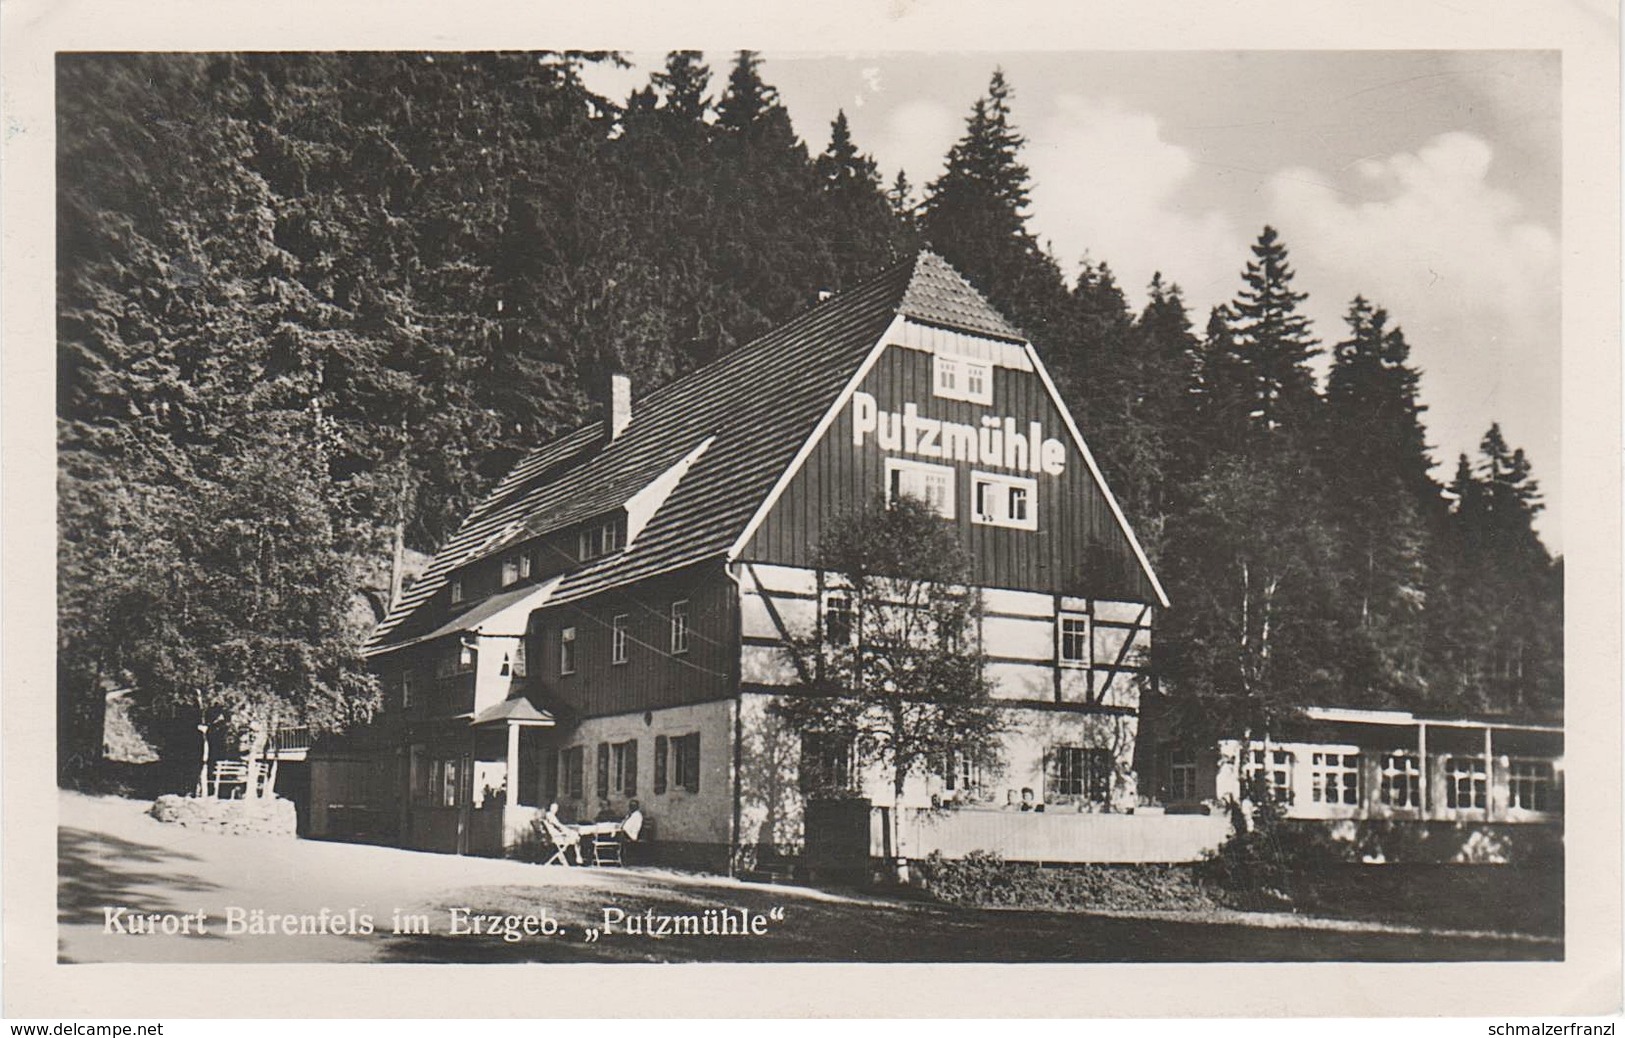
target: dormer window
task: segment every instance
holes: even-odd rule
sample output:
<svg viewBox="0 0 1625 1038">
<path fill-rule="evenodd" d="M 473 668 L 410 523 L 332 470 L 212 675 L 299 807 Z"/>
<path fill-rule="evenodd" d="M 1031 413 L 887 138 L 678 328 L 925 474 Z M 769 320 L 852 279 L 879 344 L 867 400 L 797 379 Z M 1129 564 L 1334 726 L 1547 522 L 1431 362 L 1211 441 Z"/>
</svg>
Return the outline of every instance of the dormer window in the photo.
<svg viewBox="0 0 1625 1038">
<path fill-rule="evenodd" d="M 450 582 L 450 599 L 453 604 L 457 604 L 464 601 L 464 585 L 462 579 L 455 579 Z"/>
<path fill-rule="evenodd" d="M 501 578 L 502 586 L 506 587 L 516 582 L 521 578 L 519 556 L 509 556 L 502 561 L 502 574 Z"/>
<path fill-rule="evenodd" d="M 590 526 L 578 531 L 577 544 L 577 559 L 583 562 L 616 552 L 621 546 L 621 524 L 619 519 L 610 519 L 601 523 Z"/>
<path fill-rule="evenodd" d="M 938 354 L 933 357 L 933 394 L 938 397 L 991 405 L 992 399 L 992 364 L 963 357 L 949 356 Z"/>
</svg>

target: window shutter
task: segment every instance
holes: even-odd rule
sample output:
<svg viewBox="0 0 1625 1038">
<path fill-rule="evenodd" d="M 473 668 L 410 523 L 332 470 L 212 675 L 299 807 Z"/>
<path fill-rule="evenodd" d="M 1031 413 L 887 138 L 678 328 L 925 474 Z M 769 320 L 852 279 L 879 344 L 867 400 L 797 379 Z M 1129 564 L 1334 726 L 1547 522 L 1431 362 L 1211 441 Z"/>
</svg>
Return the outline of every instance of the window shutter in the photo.
<svg viewBox="0 0 1625 1038">
<path fill-rule="evenodd" d="M 667 736 L 662 735 L 655 738 L 655 748 L 653 790 L 656 795 L 666 793 L 667 781 L 668 740 Z"/>
<path fill-rule="evenodd" d="M 604 799 L 608 797 L 609 787 L 609 744 L 602 742 L 597 745 L 597 790 L 599 798 Z"/>
<path fill-rule="evenodd" d="M 699 793 L 700 772 L 699 749 L 700 738 L 698 732 L 684 737 L 686 751 L 683 756 L 683 771 L 682 782 L 685 789 L 691 793 Z"/>
<path fill-rule="evenodd" d="M 625 794 L 630 797 L 636 795 L 637 789 L 638 754 L 638 741 L 634 739 L 629 742 L 626 747 L 625 766 Z"/>
</svg>

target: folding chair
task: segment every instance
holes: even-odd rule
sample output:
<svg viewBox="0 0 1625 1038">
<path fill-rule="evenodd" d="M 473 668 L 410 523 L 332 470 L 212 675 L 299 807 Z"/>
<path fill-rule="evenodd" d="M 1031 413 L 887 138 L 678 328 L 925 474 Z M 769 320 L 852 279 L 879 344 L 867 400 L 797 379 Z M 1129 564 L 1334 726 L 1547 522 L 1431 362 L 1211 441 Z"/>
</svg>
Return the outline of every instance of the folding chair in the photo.
<svg viewBox="0 0 1625 1038">
<path fill-rule="evenodd" d="M 552 845 L 552 854 L 541 863 L 545 866 L 557 864 L 568 867 L 570 864 L 565 851 L 574 848 L 578 865 L 581 860 L 579 833 L 544 815 L 542 819 L 544 829 Z"/>
<path fill-rule="evenodd" d="M 617 866 L 622 865 L 621 852 L 623 827 L 617 824 L 613 826 L 603 826 L 593 830 L 591 846 L 594 866 L 612 865 Z"/>
</svg>

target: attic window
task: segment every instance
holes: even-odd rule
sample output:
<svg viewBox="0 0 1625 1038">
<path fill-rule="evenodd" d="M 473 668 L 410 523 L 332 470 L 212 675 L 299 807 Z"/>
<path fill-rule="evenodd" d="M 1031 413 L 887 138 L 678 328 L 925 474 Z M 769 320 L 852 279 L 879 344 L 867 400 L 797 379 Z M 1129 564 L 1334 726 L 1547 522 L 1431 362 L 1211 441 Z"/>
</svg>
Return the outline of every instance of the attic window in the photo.
<svg viewBox="0 0 1625 1038">
<path fill-rule="evenodd" d="M 985 362 L 938 354 L 933 357 L 933 391 L 935 396 L 983 404 L 992 404 L 992 364 Z"/>
<path fill-rule="evenodd" d="M 619 519 L 611 519 L 602 523 L 584 528 L 578 532 L 577 550 L 578 560 L 583 562 L 617 551 L 621 545 L 621 524 Z"/>
<path fill-rule="evenodd" d="M 461 603 L 464 599 L 464 587 L 462 579 L 455 579 L 450 582 L 450 599 L 453 604 Z"/>
<path fill-rule="evenodd" d="M 509 556 L 503 560 L 501 581 L 504 588 L 518 581 L 521 576 L 520 556 Z"/>
</svg>

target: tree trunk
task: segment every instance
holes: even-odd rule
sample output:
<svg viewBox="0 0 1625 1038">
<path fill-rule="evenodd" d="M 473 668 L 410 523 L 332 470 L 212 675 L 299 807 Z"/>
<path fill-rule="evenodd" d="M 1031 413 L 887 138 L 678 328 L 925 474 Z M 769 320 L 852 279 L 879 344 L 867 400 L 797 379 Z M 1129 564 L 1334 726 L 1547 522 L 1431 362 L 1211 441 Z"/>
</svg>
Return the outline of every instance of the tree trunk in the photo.
<svg viewBox="0 0 1625 1038">
<path fill-rule="evenodd" d="M 260 799 L 263 793 L 259 779 L 261 762 L 264 758 L 266 745 L 273 727 L 275 714 L 270 720 L 257 723 L 251 727 L 249 744 L 245 762 L 247 772 L 244 799 Z"/>
<path fill-rule="evenodd" d="M 196 793 L 198 797 L 206 796 L 208 791 L 209 743 L 210 726 L 205 715 L 200 714 L 200 723 L 196 726 L 201 738 L 200 769 Z"/>
<path fill-rule="evenodd" d="M 910 884 L 909 862 L 902 846 L 903 825 L 902 820 L 902 802 L 906 777 L 906 772 L 900 768 L 895 771 L 891 826 L 892 830 L 892 846 L 896 881 L 901 885 Z"/>
</svg>

